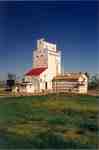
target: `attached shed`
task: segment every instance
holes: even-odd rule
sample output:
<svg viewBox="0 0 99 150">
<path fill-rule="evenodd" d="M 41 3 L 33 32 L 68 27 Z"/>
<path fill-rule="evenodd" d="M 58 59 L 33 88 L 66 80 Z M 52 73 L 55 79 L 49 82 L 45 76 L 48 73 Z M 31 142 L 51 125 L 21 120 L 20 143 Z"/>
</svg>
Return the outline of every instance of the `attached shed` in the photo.
<svg viewBox="0 0 99 150">
<path fill-rule="evenodd" d="M 66 73 L 66 74 L 54 77 L 52 83 L 54 93 L 55 92 L 68 92 L 77 93 L 81 93 L 85 94 L 87 93 L 88 83 L 88 78 L 85 74 L 79 73 Z"/>
</svg>

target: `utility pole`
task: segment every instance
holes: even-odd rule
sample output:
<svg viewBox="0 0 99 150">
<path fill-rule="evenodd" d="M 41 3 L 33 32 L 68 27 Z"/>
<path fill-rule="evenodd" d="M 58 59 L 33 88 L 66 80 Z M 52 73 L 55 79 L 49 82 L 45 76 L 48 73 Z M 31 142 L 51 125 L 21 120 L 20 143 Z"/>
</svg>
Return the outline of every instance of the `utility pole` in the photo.
<svg viewBox="0 0 99 150">
<path fill-rule="evenodd" d="M 64 59 L 63 55 L 64 56 L 62 51 L 62 61 L 61 59 L 62 63 L 62 75 L 64 75 Z"/>
</svg>

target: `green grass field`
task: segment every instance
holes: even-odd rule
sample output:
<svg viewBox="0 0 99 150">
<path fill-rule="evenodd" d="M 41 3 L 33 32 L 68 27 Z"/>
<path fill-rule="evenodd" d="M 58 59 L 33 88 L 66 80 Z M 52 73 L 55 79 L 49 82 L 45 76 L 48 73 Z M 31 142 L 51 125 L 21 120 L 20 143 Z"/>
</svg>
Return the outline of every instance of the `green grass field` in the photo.
<svg viewBox="0 0 99 150">
<path fill-rule="evenodd" d="M 61 148 L 74 149 L 97 149 L 98 147 L 98 138 L 99 128 L 98 124 L 99 102 L 99 97 L 85 96 L 74 96 L 56 95 L 52 94 L 54 95 L 42 96 L 18 97 L 4 98 L 0 98 L 0 147 L 1 149 L 6 148 L 13 148 L 11 149 L 18 148 L 56 148 L 63 149 Z"/>
</svg>

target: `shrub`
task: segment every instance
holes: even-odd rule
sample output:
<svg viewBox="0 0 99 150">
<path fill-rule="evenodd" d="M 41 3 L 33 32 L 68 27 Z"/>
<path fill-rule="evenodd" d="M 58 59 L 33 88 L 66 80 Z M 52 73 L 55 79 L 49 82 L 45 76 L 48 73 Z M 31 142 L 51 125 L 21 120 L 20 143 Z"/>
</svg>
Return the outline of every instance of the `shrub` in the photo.
<svg viewBox="0 0 99 150">
<path fill-rule="evenodd" d="M 48 131 L 44 133 L 41 133 L 36 137 L 38 142 L 37 142 L 35 146 L 38 148 L 65 148 L 66 147 L 66 143 L 64 138 L 61 134 L 57 134 L 50 131 Z"/>
<path fill-rule="evenodd" d="M 87 130 L 91 132 L 98 132 L 99 128 L 98 127 L 97 121 L 93 121 L 95 120 L 91 121 L 93 120 L 88 120 L 80 123 L 80 128 L 84 130 Z"/>
</svg>

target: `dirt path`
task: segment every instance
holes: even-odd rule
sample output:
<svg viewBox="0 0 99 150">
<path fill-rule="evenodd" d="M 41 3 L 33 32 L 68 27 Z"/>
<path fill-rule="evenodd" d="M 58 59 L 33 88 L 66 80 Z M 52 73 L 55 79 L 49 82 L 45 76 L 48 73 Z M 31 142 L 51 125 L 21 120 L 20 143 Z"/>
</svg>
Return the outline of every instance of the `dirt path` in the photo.
<svg viewBox="0 0 99 150">
<path fill-rule="evenodd" d="M 89 90 L 88 93 L 88 95 L 95 96 L 99 96 L 99 90 Z"/>
</svg>

